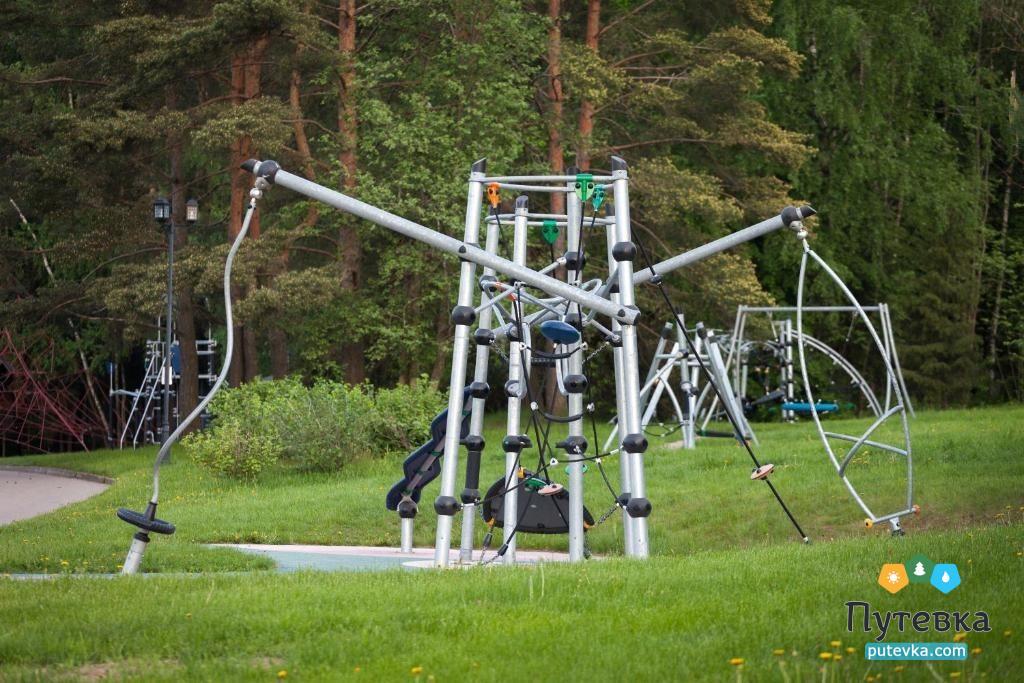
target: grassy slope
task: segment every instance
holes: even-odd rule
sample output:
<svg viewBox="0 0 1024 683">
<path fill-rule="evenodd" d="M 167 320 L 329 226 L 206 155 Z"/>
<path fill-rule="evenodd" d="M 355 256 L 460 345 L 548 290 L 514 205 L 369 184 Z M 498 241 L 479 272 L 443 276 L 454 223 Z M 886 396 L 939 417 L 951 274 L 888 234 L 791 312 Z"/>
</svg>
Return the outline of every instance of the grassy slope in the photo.
<svg viewBox="0 0 1024 683">
<path fill-rule="evenodd" d="M 722 677 L 732 675 L 728 658 L 744 657 L 743 677 L 782 677 L 819 678 L 817 654 L 836 638 L 861 650 L 828 667 L 841 679 L 860 679 L 868 669 L 861 653 L 866 634 L 845 634 L 845 600 L 864 599 L 881 609 L 989 611 L 994 631 L 967 640 L 984 651 L 963 665 L 935 665 L 935 672 L 987 673 L 997 680 L 1024 666 L 1024 603 L 1019 588 L 1024 576 L 1024 476 L 1021 466 L 1024 409 L 1015 408 L 924 414 L 913 424 L 921 516 L 907 522 L 909 536 L 895 541 L 881 530 L 866 534 L 859 525 L 861 515 L 830 472 L 808 425 L 761 427 L 764 458 L 781 466 L 774 480 L 811 536 L 820 542 L 809 548 L 791 542 L 793 533 L 762 485 L 747 481 L 743 451 L 726 442 L 703 443 L 696 453 L 653 451 L 648 457 L 649 497 L 655 502 L 651 545 L 661 557 L 647 564 L 618 561 L 533 570 L 425 573 L 171 577 L 31 584 L 0 582 L 0 679 L 92 672 L 86 665 L 120 676 L 152 678 L 156 659 L 168 677 L 266 677 L 281 668 L 313 678 L 342 673 L 390 680 L 418 666 L 440 678 L 550 678 L 553 670 L 577 679 Z M 395 463 L 363 463 L 339 477 L 276 473 L 256 487 L 211 478 L 180 457 L 166 471 L 162 512 L 180 526 L 178 535 L 154 543 L 144 565 L 151 571 L 248 569 L 265 566 L 260 559 L 196 547 L 197 542 L 230 541 L 396 544 L 397 519 L 382 512 L 381 497 L 394 478 Z M 111 512 L 119 504 L 141 505 L 147 497 L 149 452 L 48 456 L 17 461 L 72 467 L 118 477 L 118 484 L 105 494 L 62 511 L 0 529 L 0 571 L 111 571 L 121 560 L 130 534 Z M 921 585 L 890 597 L 873 583 L 880 563 L 905 560 L 919 552 L 960 564 L 965 584 L 948 597 Z M 899 483 L 887 478 L 899 468 L 888 456 L 873 456 L 859 466 L 865 491 L 880 490 L 890 502 L 899 500 Z M 600 552 L 618 548 L 620 530 L 615 518 L 594 532 L 591 545 Z M 593 471 L 587 500 L 595 515 L 605 511 L 609 495 Z M 430 544 L 433 514 L 423 514 L 419 526 L 420 542 Z M 565 539 L 526 537 L 522 545 L 562 547 Z M 931 678 L 930 670 L 913 664 L 897 675 Z M 501 458 L 489 457 L 490 476 L 496 478 Z M 895 673 L 895 664 L 877 665 L 870 671 Z M 503 430 L 491 429 L 487 441 L 496 445 Z M 775 657 L 774 647 L 799 653 Z M 920 639 L 950 640 L 936 632 Z"/>
</svg>

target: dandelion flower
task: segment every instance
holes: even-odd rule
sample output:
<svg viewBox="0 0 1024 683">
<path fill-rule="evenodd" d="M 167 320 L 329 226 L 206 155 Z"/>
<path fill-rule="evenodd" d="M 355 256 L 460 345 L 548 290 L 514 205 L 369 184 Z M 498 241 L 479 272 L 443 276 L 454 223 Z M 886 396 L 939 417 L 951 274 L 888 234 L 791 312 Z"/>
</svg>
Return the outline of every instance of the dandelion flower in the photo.
<svg viewBox="0 0 1024 683">
<path fill-rule="evenodd" d="M 355 667 L 354 668 L 354 672 L 357 673 L 361 672 L 361 667 L 357 666 Z"/>
<path fill-rule="evenodd" d="M 979 647 L 975 647 L 971 649 L 971 654 L 972 654 L 976 655 L 981 653 L 983 648 Z"/>
<path fill-rule="evenodd" d="M 846 649 L 846 653 L 849 654 L 854 654 L 856 651 L 856 649 L 852 647 L 847 647 Z"/>
<path fill-rule="evenodd" d="M 1010 637 L 1012 634 L 1012 630 L 1010 629 L 1006 629 L 1003 633 L 1004 637 Z"/>
<path fill-rule="evenodd" d="M 421 666 L 415 666 L 410 669 L 410 673 L 413 675 L 417 675 L 417 676 L 423 672 L 423 667 Z"/>
<path fill-rule="evenodd" d="M 841 645 L 841 641 L 839 640 L 832 640 L 830 643 L 831 647 L 836 648 L 840 647 Z"/>
<path fill-rule="evenodd" d="M 825 651 L 820 653 L 819 654 L 819 658 L 823 660 L 831 660 L 833 657 L 833 653 Z"/>
<path fill-rule="evenodd" d="M 60 562 L 61 566 L 69 566 L 69 562 L 66 560 L 61 560 Z"/>
<path fill-rule="evenodd" d="M 959 678 L 961 675 L 961 673 L 957 671 L 954 671 L 949 673 L 950 678 Z"/>
<path fill-rule="evenodd" d="M 904 670 L 904 666 L 902 665 L 897 665 L 899 666 L 894 667 L 894 672 L 900 672 Z"/>
<path fill-rule="evenodd" d="M 286 678 L 288 674 L 287 671 L 282 669 L 277 672 L 277 675 L 278 679 L 282 679 Z"/>
<path fill-rule="evenodd" d="M 959 632 L 955 634 L 954 638 L 954 642 L 958 642 L 956 643 L 963 642 L 966 638 L 966 633 L 960 632 Z"/>
<path fill-rule="evenodd" d="M 835 654 L 833 657 L 834 662 L 835 661 L 838 661 L 842 660 L 843 656 L 844 655 L 839 654 Z"/>
<path fill-rule="evenodd" d="M 784 655 L 785 654 L 785 650 L 781 648 L 779 648 L 773 650 L 773 655 L 780 656 Z"/>
<path fill-rule="evenodd" d="M 744 664 L 745 660 L 742 658 L 734 657 L 729 660 L 730 664 L 734 666 L 740 666 Z"/>
</svg>

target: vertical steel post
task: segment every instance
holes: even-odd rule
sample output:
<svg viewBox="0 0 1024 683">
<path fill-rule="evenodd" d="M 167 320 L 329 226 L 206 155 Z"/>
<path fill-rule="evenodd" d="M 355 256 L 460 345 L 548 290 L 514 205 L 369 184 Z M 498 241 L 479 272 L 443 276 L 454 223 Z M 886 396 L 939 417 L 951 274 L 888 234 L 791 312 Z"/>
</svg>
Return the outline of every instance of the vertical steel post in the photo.
<svg viewBox="0 0 1024 683">
<path fill-rule="evenodd" d="M 474 543 L 474 524 L 476 515 L 471 512 L 462 515 L 461 538 L 459 560 L 461 564 L 471 562 Z M 487 384 L 490 345 L 478 344 L 476 350 L 474 373 L 474 383 Z M 473 398 L 469 434 L 482 437 L 486 398 Z M 497 253 L 499 247 L 500 229 L 496 222 L 486 224 L 485 250 L 491 253 Z M 490 329 L 494 308 L 485 305 L 489 299 L 487 291 L 481 291 L 480 304 L 483 307 L 479 314 L 478 329 Z M 496 275 L 493 268 L 485 267 L 482 272 L 484 277 Z M 463 499 L 463 503 L 476 502 Z M 471 464 L 467 463 L 467 472 Z"/>
<path fill-rule="evenodd" d="M 623 393 L 618 389 L 624 385 L 622 350 L 621 343 L 614 346 L 612 350 L 615 385 L 616 389 L 616 409 L 617 419 L 615 428 L 619 433 L 623 430 L 626 410 Z M 620 448 L 618 454 L 620 474 L 620 492 L 628 497 L 631 491 L 630 465 L 625 453 Z M 633 556 L 633 519 L 623 507 L 622 515 L 624 542 L 624 555 Z M 606 226 L 607 258 L 609 266 L 609 277 L 615 273 L 615 261 L 612 253 L 616 240 L 616 229 L 614 223 Z M 616 305 L 620 303 L 616 283 L 612 283 L 613 288 L 608 296 Z M 611 323 L 611 331 L 621 339 L 621 324 L 613 319 Z M 613 210 L 613 205 L 608 205 L 606 212 L 610 215 Z"/>
<path fill-rule="evenodd" d="M 168 440 L 170 433 L 170 413 L 171 407 L 170 393 L 173 380 L 172 352 L 173 330 L 173 313 L 174 305 L 173 300 L 174 272 L 175 225 L 172 217 L 167 224 L 167 251 L 168 255 L 167 274 L 167 287 L 166 300 L 167 306 L 165 326 L 166 330 L 164 365 L 163 410 L 161 432 L 161 445 Z M 170 453 L 168 452 L 165 462 L 170 462 Z"/>
<path fill-rule="evenodd" d="M 569 493 L 569 561 L 584 560 L 584 486 L 582 462 L 573 462 L 568 465 Z M 574 183 L 570 182 L 566 196 L 566 213 L 567 217 L 566 236 L 567 252 L 577 252 L 577 270 L 566 268 L 566 281 L 578 288 L 582 278 L 583 254 L 579 253 L 581 241 L 581 220 L 583 213 L 580 199 L 573 190 Z M 582 338 L 583 326 L 581 309 L 567 304 L 567 314 L 575 308 L 579 314 L 579 325 L 581 340 L 566 348 L 573 353 L 567 360 L 567 373 L 580 375 L 583 371 L 582 354 Z M 570 392 L 567 397 L 568 415 L 583 415 L 583 394 Z M 583 439 L 584 435 L 583 417 L 568 424 L 568 436 Z M 585 449 L 578 453 L 573 453 L 567 448 L 566 454 L 567 460 L 580 460 L 585 454 Z M 569 176 L 577 171 L 571 167 L 566 171 Z"/>
<path fill-rule="evenodd" d="M 792 331 L 792 320 L 787 318 L 784 322 L 783 336 L 784 346 L 785 369 L 786 381 L 785 385 L 787 402 L 794 402 L 794 366 L 793 362 L 794 358 L 793 351 L 794 337 Z M 783 418 L 791 422 L 795 419 L 795 415 L 794 411 L 783 411 Z"/>
<path fill-rule="evenodd" d="M 460 268 L 458 302 L 451 316 L 455 326 L 447 422 L 439 497 L 435 500 L 435 509 L 438 513 L 434 563 L 438 567 L 448 567 L 453 517 L 459 505 L 454 497 L 458 462 L 467 358 L 471 326 L 475 318 L 472 301 L 475 284 L 475 263 L 463 259 Z M 469 183 L 464 233 L 464 243 L 475 244 L 478 240 L 482 197 L 482 182 L 485 175 L 486 159 L 481 159 L 472 165 Z"/>
<path fill-rule="evenodd" d="M 635 324 L 622 325 L 622 384 L 616 388 L 623 395 L 624 415 L 620 415 L 620 444 L 629 462 L 631 491 L 627 510 L 633 518 L 633 556 L 643 558 L 649 555 L 647 518 L 652 508 L 646 497 L 643 456 L 648 444 L 643 435 L 639 410 L 639 379 L 637 333 Z M 612 156 L 613 194 L 616 208 L 615 219 L 615 235 L 616 243 L 613 247 L 613 257 L 617 263 L 619 291 L 619 300 L 623 308 L 635 308 L 632 258 L 636 257 L 636 249 L 631 240 L 631 230 L 627 164 L 623 158 Z"/>
<path fill-rule="evenodd" d="M 516 528 L 518 524 L 518 502 L 519 484 L 518 471 L 522 463 L 521 454 L 524 445 L 520 442 L 522 398 L 527 394 L 527 384 L 529 380 L 529 365 L 523 360 L 530 340 L 528 324 L 524 322 L 520 325 L 514 325 L 509 337 L 509 377 L 506 385 L 507 403 L 505 466 L 504 482 L 506 489 L 503 499 L 503 543 L 507 546 L 503 562 L 510 565 L 516 563 Z M 528 200 L 526 196 L 516 198 L 515 208 L 513 246 L 513 263 L 525 266 L 527 253 L 528 225 Z M 515 302 L 513 306 L 522 306 L 521 302 Z"/>
</svg>

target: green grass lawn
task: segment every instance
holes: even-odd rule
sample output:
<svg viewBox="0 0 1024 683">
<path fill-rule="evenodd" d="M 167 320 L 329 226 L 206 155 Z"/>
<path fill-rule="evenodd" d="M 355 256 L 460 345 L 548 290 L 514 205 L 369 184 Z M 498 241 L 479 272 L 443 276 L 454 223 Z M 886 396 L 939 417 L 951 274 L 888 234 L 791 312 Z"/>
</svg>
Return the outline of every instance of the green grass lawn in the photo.
<svg viewBox="0 0 1024 683">
<path fill-rule="evenodd" d="M 951 675 L 1011 680 L 1024 665 L 1024 407 L 924 413 L 912 422 L 917 500 L 924 512 L 906 521 L 907 536 L 893 539 L 884 528 L 864 530 L 862 514 L 841 486 L 810 425 L 758 425 L 762 460 L 777 464 L 774 482 L 815 544 L 803 546 L 763 484 L 748 481 L 750 463 L 742 449 L 726 440 L 704 440 L 694 452 L 653 447 L 646 457 L 653 560 L 644 562 L 613 558 L 584 565 L 510 569 L 499 567 L 464 572 L 270 573 L 265 559 L 200 545 L 217 541 L 397 545 L 398 516 L 383 509 L 383 495 L 397 477 L 400 459 L 359 463 L 335 476 L 274 471 L 254 486 L 217 478 L 194 466 L 179 449 L 162 477 L 161 515 L 179 526 L 175 536 L 155 538 L 143 562 L 145 571 L 175 575 L 106 579 L 72 578 L 42 582 L 0 581 L 0 680 L 68 678 L 269 680 L 283 670 L 293 679 L 451 680 L 480 679 L 663 680 L 864 680 L 882 673 L 884 680 L 950 680 Z M 117 571 L 132 532 L 112 514 L 120 504 L 141 509 L 148 497 L 152 450 L 11 458 L 2 464 L 39 464 L 90 471 L 118 479 L 105 494 L 45 516 L 0 528 L 0 572 L 81 573 Z M 993 631 L 966 636 L 975 653 L 964 663 L 867 663 L 862 648 L 874 634 L 846 632 L 847 600 L 864 600 L 878 610 L 988 612 Z M 893 597 L 875 584 L 881 563 L 905 561 L 917 553 L 959 565 L 964 583 L 947 597 L 928 586 L 912 585 Z M 900 504 L 903 466 L 896 458 L 876 452 L 858 458 L 849 471 L 877 512 Z M 590 534 L 594 552 L 615 556 L 621 549 L 621 525 L 616 515 Z M 483 486 L 500 475 L 502 457 L 495 454 L 504 430 L 498 422 L 488 426 Z M 597 517 L 608 508 L 611 496 L 593 467 L 587 475 L 587 505 Z M 417 523 L 417 544 L 432 545 L 434 483 Z M 565 537 L 520 536 L 520 547 L 564 549 Z M 952 633 L 890 633 L 886 641 L 951 641 Z M 868 421 L 837 421 L 832 427 L 853 434 Z M 616 484 L 618 464 L 610 457 L 605 465 Z M 821 652 L 839 653 L 842 659 L 822 660 Z"/>
</svg>

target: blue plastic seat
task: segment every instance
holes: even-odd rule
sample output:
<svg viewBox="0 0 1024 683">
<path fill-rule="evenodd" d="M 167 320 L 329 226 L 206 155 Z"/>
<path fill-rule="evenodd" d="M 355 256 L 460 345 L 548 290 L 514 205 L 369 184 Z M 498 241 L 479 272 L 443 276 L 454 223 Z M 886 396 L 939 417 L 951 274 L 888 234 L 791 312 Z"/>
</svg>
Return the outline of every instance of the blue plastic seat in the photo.
<svg viewBox="0 0 1024 683">
<path fill-rule="evenodd" d="M 561 344 L 571 344 L 579 341 L 581 337 L 580 332 L 574 327 L 566 322 L 551 320 L 542 323 L 539 328 L 542 335 L 550 341 Z"/>
</svg>

